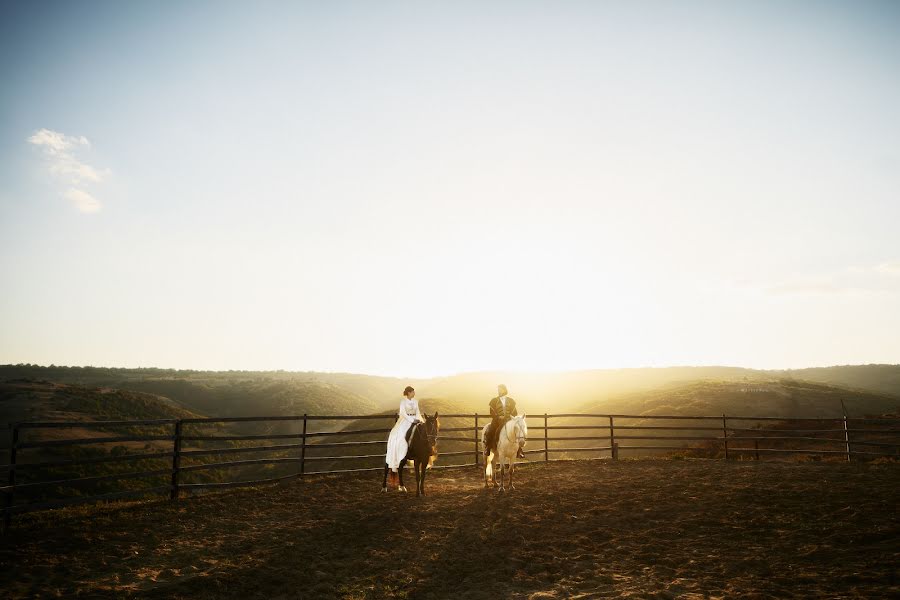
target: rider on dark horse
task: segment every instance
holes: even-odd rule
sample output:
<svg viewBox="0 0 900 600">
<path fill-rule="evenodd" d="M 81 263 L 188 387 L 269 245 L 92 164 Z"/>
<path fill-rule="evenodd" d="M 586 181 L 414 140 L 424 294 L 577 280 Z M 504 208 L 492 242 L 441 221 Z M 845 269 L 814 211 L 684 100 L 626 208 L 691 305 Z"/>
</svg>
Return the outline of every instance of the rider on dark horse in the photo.
<svg viewBox="0 0 900 600">
<path fill-rule="evenodd" d="M 492 450 L 496 451 L 500 433 L 511 417 L 517 416 L 517 412 L 515 400 L 507 396 L 508 391 L 505 385 L 501 384 L 498 387 L 498 396 L 491 399 L 489 405 L 492 419 L 486 435 L 486 442 L 484 451 L 484 455 L 488 456 Z M 517 451 L 517 458 L 526 458 L 523 451 L 520 446 Z"/>
</svg>

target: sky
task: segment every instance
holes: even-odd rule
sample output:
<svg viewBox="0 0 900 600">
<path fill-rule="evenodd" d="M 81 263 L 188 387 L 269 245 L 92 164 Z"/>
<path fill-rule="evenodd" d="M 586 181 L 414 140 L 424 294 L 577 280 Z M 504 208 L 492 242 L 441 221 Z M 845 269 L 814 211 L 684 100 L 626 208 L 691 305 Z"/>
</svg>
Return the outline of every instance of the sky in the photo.
<svg viewBox="0 0 900 600">
<path fill-rule="evenodd" d="M 0 11 L 0 363 L 215 369 L 334 371 L 421 377 L 479 370 L 557 370 L 682 365 L 729 365 L 768 369 L 900 361 L 900 3 L 867 1 L 627 2 L 4 2 Z"/>
</svg>

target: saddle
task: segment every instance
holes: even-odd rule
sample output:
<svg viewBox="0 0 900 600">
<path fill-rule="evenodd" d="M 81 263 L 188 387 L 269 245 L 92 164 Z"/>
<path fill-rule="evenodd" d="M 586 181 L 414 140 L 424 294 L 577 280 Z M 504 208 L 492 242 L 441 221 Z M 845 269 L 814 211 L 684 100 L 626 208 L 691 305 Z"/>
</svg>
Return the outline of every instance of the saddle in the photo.
<svg viewBox="0 0 900 600">
<path fill-rule="evenodd" d="M 416 429 L 420 424 L 421 423 L 416 422 L 412 424 L 412 425 L 407 431 L 405 437 L 407 443 L 408 445 L 411 441 L 413 436 Z"/>
</svg>

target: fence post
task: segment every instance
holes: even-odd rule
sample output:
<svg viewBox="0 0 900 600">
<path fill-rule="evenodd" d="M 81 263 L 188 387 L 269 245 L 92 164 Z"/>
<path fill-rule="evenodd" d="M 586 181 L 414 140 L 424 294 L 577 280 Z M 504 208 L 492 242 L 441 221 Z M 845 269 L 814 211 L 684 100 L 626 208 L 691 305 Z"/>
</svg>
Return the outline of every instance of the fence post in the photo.
<svg viewBox="0 0 900 600">
<path fill-rule="evenodd" d="M 728 460 L 729 456 L 727 440 L 727 423 L 725 414 L 724 413 L 722 418 L 723 430 L 723 441 L 725 457 L 725 460 Z"/>
<path fill-rule="evenodd" d="M 170 497 L 171 500 L 178 500 L 180 492 L 179 486 L 180 466 L 180 459 L 182 436 L 182 420 L 180 419 L 175 422 L 175 432 L 173 446 L 173 456 Z"/>
<path fill-rule="evenodd" d="M 9 530 L 11 522 L 11 508 L 13 504 L 15 480 L 16 453 L 19 435 L 19 430 L 18 425 L 14 424 L 12 434 L 10 449 L 8 479 L 7 483 L 10 487 L 5 494 L 4 506 L 6 510 L 4 512 L 4 524 L 3 529 L 4 533 Z"/>
<path fill-rule="evenodd" d="M 479 439 L 478 435 L 479 429 L 478 425 L 479 423 L 479 416 L 477 412 L 474 415 L 474 465 L 477 467 L 479 464 Z"/>
<path fill-rule="evenodd" d="M 307 427 L 307 414 L 304 413 L 303 418 L 302 433 L 301 452 L 300 473 L 302 477 L 305 473 L 305 453 L 306 449 Z"/>
<path fill-rule="evenodd" d="M 614 418 L 611 414 L 609 417 L 610 443 L 611 456 L 613 460 L 618 460 L 618 445 L 615 440 L 614 427 Z"/>
<path fill-rule="evenodd" d="M 759 455 L 758 440 L 754 440 L 755 458 L 756 461 L 759 461 Z"/>
<path fill-rule="evenodd" d="M 846 451 L 846 456 L 847 462 L 851 462 L 851 456 L 850 441 L 848 427 L 848 418 L 846 409 L 842 399 L 841 404 L 843 416 L 842 422 L 843 422 L 844 435 Z"/>
<path fill-rule="evenodd" d="M 549 462 L 549 457 L 548 438 L 549 434 L 548 427 L 548 415 L 545 411 L 544 416 L 544 433 L 545 431 L 544 440 L 545 462 Z"/>
</svg>

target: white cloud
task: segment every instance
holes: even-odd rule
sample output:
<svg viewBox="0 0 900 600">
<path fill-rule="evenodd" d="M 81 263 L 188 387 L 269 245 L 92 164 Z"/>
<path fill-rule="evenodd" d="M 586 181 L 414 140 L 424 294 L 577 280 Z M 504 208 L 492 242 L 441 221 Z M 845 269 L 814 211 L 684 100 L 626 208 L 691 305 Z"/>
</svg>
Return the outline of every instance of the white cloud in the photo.
<svg viewBox="0 0 900 600">
<path fill-rule="evenodd" d="M 78 210 L 84 213 L 90 213 L 97 212 L 101 207 L 100 202 L 89 193 L 80 189 L 74 188 L 70 188 L 65 192 L 64 196 L 74 204 Z"/>
<path fill-rule="evenodd" d="M 81 188 L 86 183 L 98 184 L 108 177 L 110 170 L 99 170 L 81 161 L 76 155 L 77 150 L 91 147 L 89 140 L 83 136 L 69 136 L 57 131 L 42 128 L 30 136 L 27 141 L 41 149 L 49 165 L 49 172 L 69 187 L 62 195 L 74 203 L 83 212 L 97 212 L 102 205 L 93 195 Z"/>
<path fill-rule="evenodd" d="M 78 146 L 84 146 L 89 147 L 91 143 L 83 136 L 75 137 L 66 135 L 61 133 L 44 128 L 39 130 L 29 137 L 27 141 L 35 145 L 40 146 L 49 154 L 54 155 L 68 152 Z"/>
</svg>

